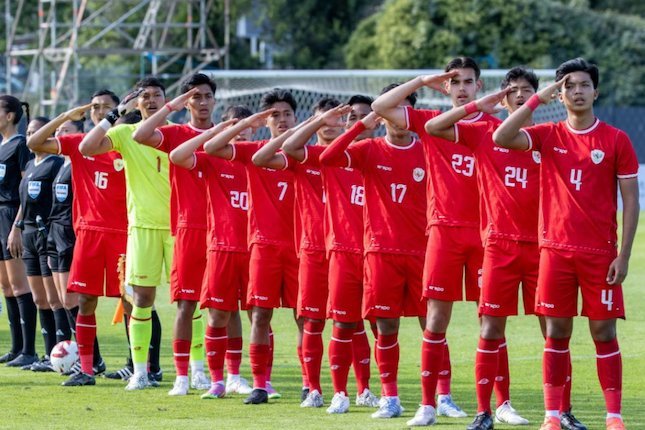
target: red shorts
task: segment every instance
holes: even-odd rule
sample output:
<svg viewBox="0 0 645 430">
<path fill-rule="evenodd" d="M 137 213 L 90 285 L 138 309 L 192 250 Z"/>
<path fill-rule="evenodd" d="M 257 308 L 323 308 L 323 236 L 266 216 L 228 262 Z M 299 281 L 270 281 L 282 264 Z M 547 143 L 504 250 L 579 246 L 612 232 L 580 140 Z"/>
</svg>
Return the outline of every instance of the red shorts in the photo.
<svg viewBox="0 0 645 430">
<path fill-rule="evenodd" d="M 328 284 L 329 261 L 327 260 L 325 251 L 302 251 L 300 255 L 300 260 L 298 276 L 299 286 L 297 307 L 298 317 L 302 317 L 320 320 L 324 320 L 326 317 L 328 294 L 329 289 Z"/>
<path fill-rule="evenodd" d="M 95 296 L 121 297 L 118 271 L 118 262 L 120 255 L 126 254 L 127 240 L 127 232 L 109 232 L 87 229 L 78 229 L 76 233 L 76 240 L 69 277 L 68 291 Z"/>
<path fill-rule="evenodd" d="M 256 306 L 266 308 L 276 308 L 280 307 L 293 308 L 297 307 L 298 287 L 298 258 L 292 247 L 256 243 L 251 245 L 249 272 L 249 287 L 247 295 L 247 302 L 249 306 Z"/>
<path fill-rule="evenodd" d="M 363 318 L 373 317 L 380 318 L 398 318 L 402 316 L 426 316 L 426 303 L 422 296 L 421 274 L 423 269 L 423 256 L 417 256 L 396 254 L 374 253 L 370 252 L 365 255 L 365 285 L 363 295 Z"/>
<path fill-rule="evenodd" d="M 233 312 L 240 309 L 246 310 L 247 287 L 249 278 L 249 253 L 245 252 L 213 251 L 209 251 L 207 258 L 207 268 L 201 293 L 200 303 L 202 308 L 212 308 L 220 310 Z"/>
<path fill-rule="evenodd" d="M 363 295 L 363 283 L 364 275 L 363 266 L 364 258 L 362 254 L 337 251 L 331 251 L 329 258 L 329 291 L 328 312 L 327 317 L 336 321 L 350 323 L 357 322 L 362 319 L 361 312 L 361 307 Z"/>
<path fill-rule="evenodd" d="M 195 301 L 200 300 L 202 286 L 206 269 L 207 239 L 206 240 L 207 233 L 206 229 L 178 228 L 176 233 L 170 279 L 170 293 L 171 303 L 178 300 Z"/>
<path fill-rule="evenodd" d="M 606 279 L 610 264 L 615 259 L 616 255 L 601 255 L 548 248 L 541 248 L 540 255 L 538 285 L 535 312 L 541 315 L 566 318 L 576 316 L 578 312 L 578 286 L 582 295 L 582 315 L 594 320 L 621 318 L 625 317 L 622 285 L 608 285 Z"/>
<path fill-rule="evenodd" d="M 457 227 L 448 227 L 434 224 L 430 229 L 427 245 L 423 275 L 423 296 L 427 298 L 445 301 L 460 301 L 464 298 L 468 301 L 475 301 L 479 300 L 483 251 L 480 234 L 477 228 Z"/>
<path fill-rule="evenodd" d="M 501 317 L 509 316 L 518 314 L 518 288 L 521 282 L 524 314 L 534 314 L 535 300 L 539 262 L 539 249 L 537 243 L 523 242 L 501 239 L 488 239 L 484 251 L 481 296 L 479 304 L 479 314 Z"/>
</svg>

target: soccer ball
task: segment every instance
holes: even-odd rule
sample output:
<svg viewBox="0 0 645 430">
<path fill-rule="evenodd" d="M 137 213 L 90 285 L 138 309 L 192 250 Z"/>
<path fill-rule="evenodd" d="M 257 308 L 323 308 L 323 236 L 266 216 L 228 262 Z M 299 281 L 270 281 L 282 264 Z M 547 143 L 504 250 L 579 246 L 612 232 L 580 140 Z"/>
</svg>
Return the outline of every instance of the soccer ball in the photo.
<svg viewBox="0 0 645 430">
<path fill-rule="evenodd" d="M 64 373 L 70 371 L 72 367 L 79 359 L 79 355 L 77 343 L 73 341 L 68 340 L 62 341 L 55 345 L 50 354 L 50 361 L 54 370 L 60 373 Z"/>
</svg>

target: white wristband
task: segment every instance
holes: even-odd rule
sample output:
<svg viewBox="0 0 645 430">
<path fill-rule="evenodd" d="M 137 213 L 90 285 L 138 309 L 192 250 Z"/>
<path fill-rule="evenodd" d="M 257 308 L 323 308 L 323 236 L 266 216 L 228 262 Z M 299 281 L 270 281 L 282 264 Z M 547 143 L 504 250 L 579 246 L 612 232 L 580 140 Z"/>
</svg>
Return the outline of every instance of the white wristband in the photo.
<svg viewBox="0 0 645 430">
<path fill-rule="evenodd" d="M 108 120 L 104 118 L 99 122 L 98 126 L 107 132 L 111 127 L 112 125 Z"/>
</svg>

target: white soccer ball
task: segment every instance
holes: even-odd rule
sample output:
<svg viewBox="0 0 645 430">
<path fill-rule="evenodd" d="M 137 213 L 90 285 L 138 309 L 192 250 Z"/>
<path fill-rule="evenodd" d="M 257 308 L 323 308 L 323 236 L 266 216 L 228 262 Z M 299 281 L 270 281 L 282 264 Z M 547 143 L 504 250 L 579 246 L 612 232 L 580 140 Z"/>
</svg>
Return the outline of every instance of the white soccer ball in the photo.
<svg viewBox="0 0 645 430">
<path fill-rule="evenodd" d="M 79 359 L 79 353 L 77 343 L 73 341 L 68 340 L 62 341 L 55 345 L 50 354 L 50 361 L 54 370 L 60 373 L 64 373 L 70 371 L 72 367 Z"/>
</svg>

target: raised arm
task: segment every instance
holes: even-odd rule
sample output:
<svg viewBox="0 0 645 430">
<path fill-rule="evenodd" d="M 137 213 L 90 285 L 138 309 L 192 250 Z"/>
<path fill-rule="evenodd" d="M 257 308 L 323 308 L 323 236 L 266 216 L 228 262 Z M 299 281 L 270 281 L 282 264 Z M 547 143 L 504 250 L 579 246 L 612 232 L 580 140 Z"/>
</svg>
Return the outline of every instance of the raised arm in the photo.
<svg viewBox="0 0 645 430">
<path fill-rule="evenodd" d="M 623 203 L 623 213 L 622 234 L 620 251 L 617 257 L 610 265 L 607 276 L 607 282 L 611 285 L 620 285 L 625 279 L 628 272 L 628 266 L 639 217 L 639 190 L 637 178 L 618 179 Z"/>
<path fill-rule="evenodd" d="M 151 116 L 142 122 L 133 133 L 133 139 L 138 143 L 156 148 L 160 143 L 162 139 L 161 133 L 157 131 L 157 128 L 166 124 L 168 115 L 175 111 L 183 109 L 190 98 L 200 90 L 197 87 L 192 89 L 180 95 L 171 101 L 165 104 L 163 108 L 158 110 Z"/>
<path fill-rule="evenodd" d="M 44 125 L 28 138 L 27 146 L 33 151 L 55 154 L 59 154 L 59 147 L 57 142 L 53 135 L 58 127 L 69 120 L 74 121 L 79 121 L 83 119 L 86 111 L 90 108 L 91 104 L 80 106 L 63 113 Z"/>
<path fill-rule="evenodd" d="M 394 123 L 401 128 L 407 128 L 405 111 L 404 107 L 400 106 L 404 99 L 417 90 L 425 86 L 438 91 L 444 94 L 448 94 L 443 84 L 443 82 L 458 74 L 457 69 L 449 72 L 435 75 L 429 75 L 419 76 L 409 81 L 394 88 L 386 93 L 379 96 L 372 104 L 373 111 L 380 116 Z"/>
<path fill-rule="evenodd" d="M 271 108 L 238 121 L 237 123 L 216 135 L 204 144 L 204 151 L 210 155 L 215 156 L 229 160 L 233 157 L 233 147 L 230 142 L 235 139 L 240 132 L 250 127 L 254 129 L 254 130 L 265 125 L 266 119 L 276 110 Z"/>
<path fill-rule="evenodd" d="M 369 128 L 375 128 L 379 122 L 380 118 L 375 112 L 371 112 L 371 113 L 359 121 L 358 121 L 348 130 L 340 136 L 335 139 L 322 153 L 320 157 L 321 164 L 340 167 L 349 167 L 350 162 L 346 154 L 346 150 L 351 143 L 365 130 Z"/>
<path fill-rule="evenodd" d="M 311 137 L 314 134 L 322 127 L 326 125 L 331 126 L 337 126 L 340 118 L 350 112 L 351 106 L 345 105 L 341 105 L 313 117 L 297 130 L 286 140 L 282 146 L 283 151 L 298 161 L 303 161 L 305 157 L 305 153 L 304 148 Z"/>
<path fill-rule="evenodd" d="M 260 167 L 266 167 L 278 170 L 286 169 L 287 165 L 287 160 L 284 154 L 279 154 L 278 151 L 287 139 L 295 133 L 295 128 L 286 131 L 279 136 L 271 139 L 264 145 L 253 155 L 252 160 L 253 164 Z"/>
<path fill-rule="evenodd" d="M 79 150 L 83 155 L 88 156 L 97 155 L 109 152 L 113 148 L 111 140 L 105 136 L 107 132 L 116 122 L 119 118 L 130 112 L 136 107 L 137 99 L 142 90 L 138 89 L 128 94 L 118 106 L 107 114 L 105 118 L 100 121 L 99 124 L 87 133 L 79 146 Z"/>
<path fill-rule="evenodd" d="M 530 143 L 526 134 L 519 131 L 523 126 L 531 117 L 533 112 L 542 104 L 547 104 L 555 97 L 558 90 L 562 87 L 568 76 L 546 87 L 530 97 L 528 101 L 507 117 L 501 125 L 496 130 L 493 135 L 494 142 L 499 146 L 511 149 L 528 150 Z"/>
<path fill-rule="evenodd" d="M 506 88 L 495 93 L 483 97 L 477 100 L 460 107 L 456 107 L 437 116 L 428 121 L 425 125 L 425 129 L 428 134 L 452 141 L 456 140 L 454 125 L 463 118 L 475 112 L 479 111 L 493 114 L 496 113 L 496 107 L 504 98 L 511 88 Z"/>
<path fill-rule="evenodd" d="M 195 160 L 194 159 L 194 152 L 207 141 L 223 131 L 228 127 L 237 122 L 237 119 L 232 119 L 221 123 L 183 143 L 169 153 L 169 160 L 174 164 L 187 169 L 193 168 Z"/>
</svg>

